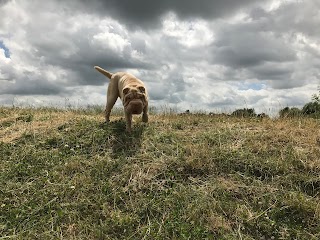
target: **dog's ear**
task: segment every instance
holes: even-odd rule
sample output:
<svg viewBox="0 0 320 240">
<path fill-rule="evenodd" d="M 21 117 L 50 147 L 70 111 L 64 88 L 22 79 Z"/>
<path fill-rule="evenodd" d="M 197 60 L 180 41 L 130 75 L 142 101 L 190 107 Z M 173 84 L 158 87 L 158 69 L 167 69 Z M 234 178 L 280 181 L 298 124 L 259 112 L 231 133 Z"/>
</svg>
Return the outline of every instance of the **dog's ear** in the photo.
<svg viewBox="0 0 320 240">
<path fill-rule="evenodd" d="M 123 95 L 125 95 L 129 92 L 130 88 L 124 88 L 123 91 Z"/>
<path fill-rule="evenodd" d="M 143 86 L 139 86 L 138 88 L 141 93 L 145 93 L 145 88 Z"/>
</svg>

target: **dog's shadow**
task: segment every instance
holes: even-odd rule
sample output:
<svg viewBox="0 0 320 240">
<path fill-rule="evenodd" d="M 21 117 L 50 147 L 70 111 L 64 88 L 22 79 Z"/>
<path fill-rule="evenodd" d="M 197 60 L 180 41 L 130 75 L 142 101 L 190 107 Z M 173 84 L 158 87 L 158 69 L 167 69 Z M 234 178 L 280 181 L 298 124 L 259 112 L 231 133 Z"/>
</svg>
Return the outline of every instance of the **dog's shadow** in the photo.
<svg viewBox="0 0 320 240">
<path fill-rule="evenodd" d="M 145 124 L 139 122 L 133 125 L 132 130 L 129 134 L 126 130 L 125 132 L 126 126 L 126 122 L 122 120 L 113 121 L 108 123 L 104 123 L 104 128 L 107 128 L 111 133 L 112 137 L 110 138 L 112 151 L 111 155 L 113 158 L 130 157 L 134 156 L 140 150 L 141 146 L 141 139 L 145 128 Z"/>
</svg>

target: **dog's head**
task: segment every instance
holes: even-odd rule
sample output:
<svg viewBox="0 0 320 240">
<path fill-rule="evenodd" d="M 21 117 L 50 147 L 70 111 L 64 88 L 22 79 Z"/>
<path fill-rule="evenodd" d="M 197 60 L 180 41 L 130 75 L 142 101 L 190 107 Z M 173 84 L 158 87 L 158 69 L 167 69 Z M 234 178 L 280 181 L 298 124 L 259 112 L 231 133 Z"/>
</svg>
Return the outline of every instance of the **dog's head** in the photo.
<svg viewBox="0 0 320 240">
<path fill-rule="evenodd" d="M 147 95 L 145 87 L 143 86 L 133 85 L 135 86 L 128 86 L 124 88 L 122 92 L 123 94 L 123 104 L 126 112 L 128 112 L 134 114 L 138 114 L 142 113 L 143 109 L 147 104 Z"/>
</svg>

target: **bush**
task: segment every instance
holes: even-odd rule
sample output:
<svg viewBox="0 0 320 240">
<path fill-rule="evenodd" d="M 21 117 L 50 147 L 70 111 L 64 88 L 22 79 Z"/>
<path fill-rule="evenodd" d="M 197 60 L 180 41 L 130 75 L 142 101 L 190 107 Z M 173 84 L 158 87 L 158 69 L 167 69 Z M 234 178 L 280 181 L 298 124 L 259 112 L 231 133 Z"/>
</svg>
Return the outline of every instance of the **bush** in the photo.
<svg viewBox="0 0 320 240">
<path fill-rule="evenodd" d="M 279 114 L 281 118 L 290 117 L 297 117 L 302 116 L 302 113 L 300 109 L 295 107 L 292 108 L 287 107 L 283 108 L 283 109 L 279 111 Z"/>
<path fill-rule="evenodd" d="M 320 116 L 320 103 L 315 101 L 314 102 L 310 102 L 304 105 L 303 110 L 302 108 L 302 113 L 306 115 L 319 116 Z"/>
<path fill-rule="evenodd" d="M 230 115 L 234 116 L 241 117 L 256 117 L 256 114 L 254 109 L 252 108 L 244 108 L 242 109 L 238 109 L 231 113 L 233 114 Z"/>
<path fill-rule="evenodd" d="M 320 117 L 320 86 L 318 89 L 319 93 L 317 94 L 312 95 L 312 101 L 304 105 L 303 109 L 302 110 L 303 114 L 311 117 L 318 118 Z"/>
</svg>

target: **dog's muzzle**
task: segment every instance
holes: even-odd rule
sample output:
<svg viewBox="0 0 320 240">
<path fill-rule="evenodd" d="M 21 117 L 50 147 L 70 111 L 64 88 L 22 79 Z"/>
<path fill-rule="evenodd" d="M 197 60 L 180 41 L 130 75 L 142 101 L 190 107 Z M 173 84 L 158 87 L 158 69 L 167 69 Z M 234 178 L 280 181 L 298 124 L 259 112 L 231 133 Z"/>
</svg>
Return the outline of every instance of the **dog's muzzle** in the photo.
<svg viewBox="0 0 320 240">
<path fill-rule="evenodd" d="M 141 99 L 133 99 L 130 101 L 129 102 L 127 106 L 128 111 L 132 113 L 133 114 L 141 114 L 143 110 L 144 105 Z"/>
</svg>

